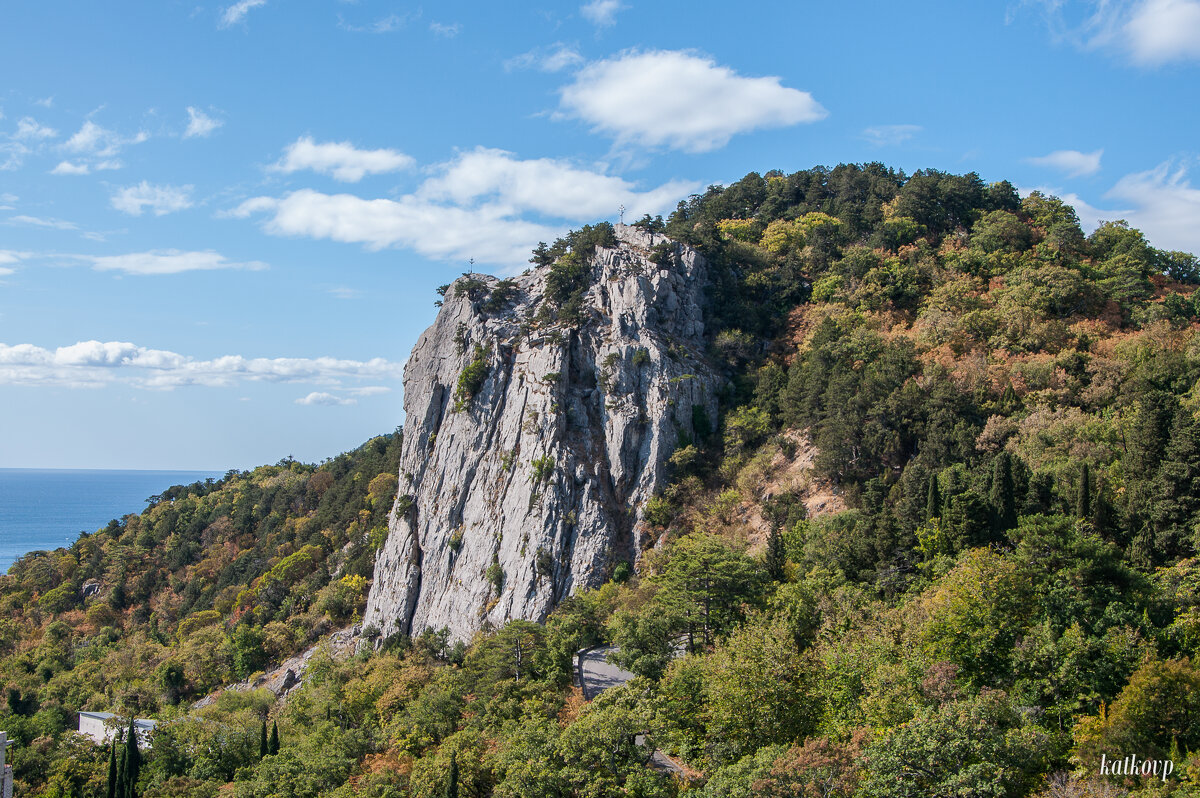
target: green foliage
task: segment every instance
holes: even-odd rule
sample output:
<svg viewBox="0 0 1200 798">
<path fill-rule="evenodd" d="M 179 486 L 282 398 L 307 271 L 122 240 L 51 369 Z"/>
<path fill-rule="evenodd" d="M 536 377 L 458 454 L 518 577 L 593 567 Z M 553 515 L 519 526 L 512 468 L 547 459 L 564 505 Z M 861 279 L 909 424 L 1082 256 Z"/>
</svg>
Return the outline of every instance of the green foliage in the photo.
<svg viewBox="0 0 1200 798">
<path fill-rule="evenodd" d="M 481 389 L 487 377 L 489 370 L 489 363 L 492 353 L 490 345 L 486 348 L 476 343 L 470 362 L 461 371 L 457 380 L 454 398 L 454 412 L 460 412 L 468 408 Z"/>
</svg>

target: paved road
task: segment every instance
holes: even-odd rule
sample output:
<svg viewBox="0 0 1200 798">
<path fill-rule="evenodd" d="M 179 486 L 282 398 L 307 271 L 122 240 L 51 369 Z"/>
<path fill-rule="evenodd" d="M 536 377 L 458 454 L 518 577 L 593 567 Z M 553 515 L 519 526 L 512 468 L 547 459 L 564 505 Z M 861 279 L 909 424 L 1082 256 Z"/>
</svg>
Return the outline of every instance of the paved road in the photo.
<svg viewBox="0 0 1200 798">
<path fill-rule="evenodd" d="M 612 646 L 603 646 L 579 652 L 577 656 L 577 675 L 585 700 L 592 700 L 605 690 L 623 684 L 636 677 L 633 673 L 607 662 L 607 656 L 617 649 Z M 650 767 L 664 772 L 683 773 L 682 767 L 659 750 L 655 750 L 651 756 Z M 639 735 L 635 741 L 638 746 L 645 744 L 644 735 Z"/>
<path fill-rule="evenodd" d="M 584 650 L 578 654 L 578 677 L 585 700 L 593 700 L 604 690 L 621 685 L 636 677 L 634 674 L 606 661 L 607 656 L 617 650 L 612 645 Z"/>
</svg>

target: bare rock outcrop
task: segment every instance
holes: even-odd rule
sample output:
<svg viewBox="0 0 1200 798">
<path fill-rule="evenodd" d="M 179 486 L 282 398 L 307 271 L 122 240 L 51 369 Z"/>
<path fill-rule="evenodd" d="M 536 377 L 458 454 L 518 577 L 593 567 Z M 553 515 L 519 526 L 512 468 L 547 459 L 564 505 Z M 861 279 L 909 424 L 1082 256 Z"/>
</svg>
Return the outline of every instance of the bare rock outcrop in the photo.
<svg viewBox="0 0 1200 798">
<path fill-rule="evenodd" d="M 553 265 L 534 268 L 508 282 L 481 275 L 465 275 L 449 287 L 436 321 L 420 338 L 404 368 L 405 431 L 397 501 L 391 515 L 389 536 L 379 555 L 362 627 L 381 636 L 449 627 L 453 639 L 466 639 L 486 624 L 497 626 L 513 618 L 539 620 L 575 590 L 601 585 L 619 562 L 634 562 L 648 542 L 642 523 L 644 504 L 666 480 L 669 458 L 676 448 L 713 429 L 720 378 L 706 361 L 702 309 L 707 264 L 694 250 L 636 228 L 617 226 L 617 245 L 598 248 L 587 258 L 571 321 L 552 320 Z"/>
</svg>

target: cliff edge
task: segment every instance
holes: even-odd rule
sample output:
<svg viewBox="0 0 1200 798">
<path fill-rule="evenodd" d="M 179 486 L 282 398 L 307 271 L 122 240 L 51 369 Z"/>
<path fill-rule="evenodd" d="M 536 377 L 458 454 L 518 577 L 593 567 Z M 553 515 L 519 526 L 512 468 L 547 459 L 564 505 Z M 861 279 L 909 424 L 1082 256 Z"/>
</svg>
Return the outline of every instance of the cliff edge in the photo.
<svg viewBox="0 0 1200 798">
<path fill-rule="evenodd" d="M 389 536 L 378 556 L 363 629 L 383 636 L 449 627 L 453 639 L 466 639 L 486 624 L 498 626 L 513 618 L 540 620 L 572 591 L 601 585 L 621 562 L 633 563 L 650 540 L 642 522 L 645 503 L 664 482 L 672 452 L 714 428 L 719 377 L 705 358 L 702 301 L 707 276 L 705 260 L 692 249 L 635 227 L 615 226 L 615 242 L 578 252 L 509 280 L 467 274 L 450 285 L 435 323 L 420 337 L 405 367 L 404 386 L 405 430 L 396 503 L 390 516 Z"/>
</svg>

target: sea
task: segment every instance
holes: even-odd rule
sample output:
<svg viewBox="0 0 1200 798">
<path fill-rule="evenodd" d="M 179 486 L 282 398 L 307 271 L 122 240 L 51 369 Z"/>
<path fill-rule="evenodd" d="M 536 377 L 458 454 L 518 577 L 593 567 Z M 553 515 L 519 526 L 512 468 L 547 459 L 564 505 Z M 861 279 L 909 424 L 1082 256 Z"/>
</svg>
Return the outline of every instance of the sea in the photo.
<svg viewBox="0 0 1200 798">
<path fill-rule="evenodd" d="M 16 559 L 28 552 L 68 546 L 78 538 L 81 532 L 93 532 L 105 526 L 112 519 L 143 511 L 147 507 L 146 499 L 174 485 L 187 484 L 223 476 L 223 472 L 197 471 L 0 469 L 0 573 L 6 573 Z"/>
</svg>

